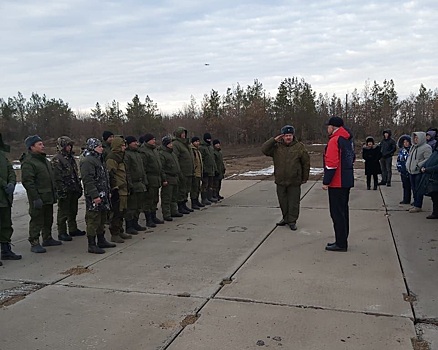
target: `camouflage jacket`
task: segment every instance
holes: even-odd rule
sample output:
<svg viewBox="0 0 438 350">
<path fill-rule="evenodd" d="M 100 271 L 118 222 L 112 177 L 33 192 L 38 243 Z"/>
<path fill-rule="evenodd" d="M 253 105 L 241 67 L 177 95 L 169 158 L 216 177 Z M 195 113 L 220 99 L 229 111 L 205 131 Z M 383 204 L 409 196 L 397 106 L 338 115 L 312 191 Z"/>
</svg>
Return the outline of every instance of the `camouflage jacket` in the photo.
<svg viewBox="0 0 438 350">
<path fill-rule="evenodd" d="M 83 155 L 84 156 L 80 164 L 80 169 L 85 193 L 86 205 L 87 210 L 92 211 L 106 211 L 111 209 L 110 202 L 110 195 L 109 178 L 108 173 L 102 161 L 101 155 L 94 151 L 86 150 Z M 99 197 L 103 200 L 99 205 L 94 205 L 93 199 Z"/>
<path fill-rule="evenodd" d="M 156 146 L 145 143 L 140 146 L 138 150 L 140 151 L 143 158 L 144 166 L 149 186 L 156 187 L 160 187 L 162 182 L 161 178 L 163 177 L 162 165 L 160 159 L 159 153 Z"/>
<path fill-rule="evenodd" d="M 8 207 L 12 206 L 13 194 L 8 195 L 3 188 L 9 183 L 16 185 L 16 176 L 11 163 L 7 158 L 3 151 L 0 151 L 0 207 Z"/>
<path fill-rule="evenodd" d="M 58 198 L 66 198 L 67 193 L 77 193 L 82 196 L 82 188 L 79 177 L 78 172 L 78 168 L 76 162 L 74 158 L 74 152 L 59 151 L 52 159 L 51 162 Z"/>
<path fill-rule="evenodd" d="M 169 149 L 168 147 L 160 146 L 159 151 L 160 157 L 163 168 L 164 175 L 163 182 L 166 181 L 170 184 L 174 185 L 178 184 L 182 175 L 178 160 L 172 149 Z"/>
</svg>

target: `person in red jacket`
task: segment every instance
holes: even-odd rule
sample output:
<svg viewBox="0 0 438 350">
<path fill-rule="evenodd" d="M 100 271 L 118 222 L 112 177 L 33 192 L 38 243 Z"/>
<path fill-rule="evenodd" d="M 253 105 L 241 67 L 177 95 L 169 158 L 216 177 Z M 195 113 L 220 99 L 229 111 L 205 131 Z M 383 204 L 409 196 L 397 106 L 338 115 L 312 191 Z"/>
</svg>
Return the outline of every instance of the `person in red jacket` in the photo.
<svg viewBox="0 0 438 350">
<path fill-rule="evenodd" d="M 325 249 L 329 251 L 336 251 L 345 252 L 348 248 L 349 222 L 349 200 L 350 188 L 354 187 L 353 167 L 355 156 L 352 140 L 352 134 L 344 126 L 343 118 L 338 117 L 332 117 L 327 123 L 327 129 L 329 140 L 324 153 L 324 166 L 323 189 L 328 190 L 330 214 L 332 218 L 336 241 L 332 243 L 328 243 Z"/>
</svg>

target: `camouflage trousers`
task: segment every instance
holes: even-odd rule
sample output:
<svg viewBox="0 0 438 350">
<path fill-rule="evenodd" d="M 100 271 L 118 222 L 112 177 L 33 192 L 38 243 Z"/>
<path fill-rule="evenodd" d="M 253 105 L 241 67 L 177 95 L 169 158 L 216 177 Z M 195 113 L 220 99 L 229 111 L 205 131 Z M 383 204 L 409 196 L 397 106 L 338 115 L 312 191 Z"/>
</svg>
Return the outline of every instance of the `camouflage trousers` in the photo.
<svg viewBox="0 0 438 350">
<path fill-rule="evenodd" d="M 147 212 L 154 212 L 157 210 L 157 206 L 159 201 L 159 187 L 155 187 L 149 186 L 147 191 L 145 195 L 145 203 L 144 210 Z"/>
<path fill-rule="evenodd" d="M 190 194 L 192 184 L 192 180 L 193 176 L 182 176 L 182 180 L 178 185 L 178 195 L 177 202 L 183 202 L 187 201 L 188 197 L 189 192 Z"/>
<path fill-rule="evenodd" d="M 13 232 L 11 216 L 11 207 L 7 206 L 9 207 L 0 207 L 0 243 L 10 243 L 11 241 L 11 237 Z"/>
<path fill-rule="evenodd" d="M 283 218 L 286 223 L 296 223 L 299 216 L 300 206 L 301 186 L 283 186 L 277 184 L 276 189 L 277 187 L 277 195 Z"/>
<path fill-rule="evenodd" d="M 128 203 L 125 217 L 127 221 L 128 220 L 138 219 L 139 215 L 140 212 L 144 211 L 145 203 L 145 192 L 137 192 L 130 194 L 128 197 Z"/>
<path fill-rule="evenodd" d="M 76 219 L 78 211 L 78 207 L 79 193 L 73 192 L 68 192 L 66 198 L 58 198 L 58 203 L 57 222 L 58 234 L 63 234 L 67 233 L 67 224 L 68 226 L 68 232 L 73 232 L 78 229 Z"/>
<path fill-rule="evenodd" d="M 45 204 L 39 209 L 34 208 L 31 202 L 29 209 L 30 220 L 29 225 L 29 241 L 32 243 L 39 241 L 40 232 L 44 241 L 51 237 L 51 233 L 53 222 L 53 204 Z"/>
<path fill-rule="evenodd" d="M 127 204 L 127 196 L 121 195 L 118 201 L 112 202 L 112 209 L 109 216 L 110 216 L 110 220 L 109 229 L 111 234 L 114 235 L 118 235 L 121 231 L 122 233 L 123 224 L 123 220 L 125 216 L 126 212 Z"/>
<path fill-rule="evenodd" d="M 87 236 L 97 236 L 95 235 L 100 234 L 104 233 L 105 229 L 105 224 L 107 220 L 108 215 L 108 211 L 93 211 L 87 210 L 85 214 L 85 218 L 86 226 Z"/>
<path fill-rule="evenodd" d="M 199 177 L 194 176 L 192 179 L 192 184 L 190 193 L 190 197 L 193 201 L 194 198 L 195 200 L 197 199 L 199 200 L 200 189 L 201 185 L 201 178 Z"/>
<path fill-rule="evenodd" d="M 175 214 L 178 212 L 177 207 L 178 189 L 178 185 L 174 184 L 168 184 L 167 186 L 163 186 L 161 189 L 161 205 L 163 217 L 169 217 L 173 214 Z"/>
</svg>

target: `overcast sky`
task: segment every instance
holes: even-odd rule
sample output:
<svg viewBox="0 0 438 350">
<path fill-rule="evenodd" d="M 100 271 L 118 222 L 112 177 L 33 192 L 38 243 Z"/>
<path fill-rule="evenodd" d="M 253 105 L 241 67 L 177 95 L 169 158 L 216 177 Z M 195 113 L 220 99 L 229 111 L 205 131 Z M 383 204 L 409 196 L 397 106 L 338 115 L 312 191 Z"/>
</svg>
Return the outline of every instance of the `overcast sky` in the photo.
<svg viewBox="0 0 438 350">
<path fill-rule="evenodd" d="M 421 83 L 433 90 L 438 87 L 438 2 L 434 0 L 415 1 L 383 0 L 374 2 L 354 0 L 311 1 L 295 0 L 288 1 L 268 0 L 243 1 L 235 0 L 210 1 L 180 0 L 156 1 L 139 0 L 109 1 L 85 0 L 0 0 L 0 98 L 15 96 L 19 90 L 28 99 L 32 91 L 53 98 L 62 98 L 75 111 L 92 109 L 97 101 L 103 106 L 115 99 L 124 107 L 137 93 L 143 101 L 148 94 L 163 112 L 174 112 L 189 103 L 192 94 L 200 104 L 203 96 L 215 88 L 221 94 L 238 83 L 244 88 L 257 78 L 274 97 L 281 81 L 288 77 L 303 77 L 317 93 L 334 93 L 343 98 L 355 88 L 361 91 L 366 81 L 382 83 L 384 79 L 393 79 L 400 97 L 405 97 L 411 92 L 416 93 Z"/>
</svg>

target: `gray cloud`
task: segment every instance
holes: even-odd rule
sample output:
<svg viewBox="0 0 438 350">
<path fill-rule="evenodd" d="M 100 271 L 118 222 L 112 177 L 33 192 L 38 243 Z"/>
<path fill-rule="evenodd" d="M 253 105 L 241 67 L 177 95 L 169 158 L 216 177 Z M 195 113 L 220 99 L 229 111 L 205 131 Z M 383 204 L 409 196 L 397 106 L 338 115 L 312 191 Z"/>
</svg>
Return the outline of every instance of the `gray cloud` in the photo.
<svg viewBox="0 0 438 350">
<path fill-rule="evenodd" d="M 0 96 L 4 98 L 15 95 L 19 90 L 27 97 L 32 91 L 67 100 L 73 109 L 89 109 L 98 101 L 103 104 L 115 99 L 123 105 L 137 93 L 143 98 L 147 94 L 165 111 L 174 111 L 189 102 L 191 94 L 199 101 L 213 88 L 221 93 L 238 82 L 244 87 L 257 78 L 273 96 L 279 84 L 286 77 L 299 76 L 309 82 L 317 93 L 335 93 L 342 96 L 356 88 L 361 90 L 366 80 L 394 79 L 397 90 L 402 97 L 417 91 L 421 83 L 434 90 L 437 86 L 438 77 L 435 60 L 438 56 L 436 40 L 438 7 L 433 1 L 382 1 L 368 4 L 361 1 L 239 1 L 206 2 L 200 1 L 161 1 L 156 6 L 139 0 L 123 1 L 1 1 L 0 12 L 8 14 L 0 24 L 0 38 L 4 49 L 0 53 Z"/>
</svg>

